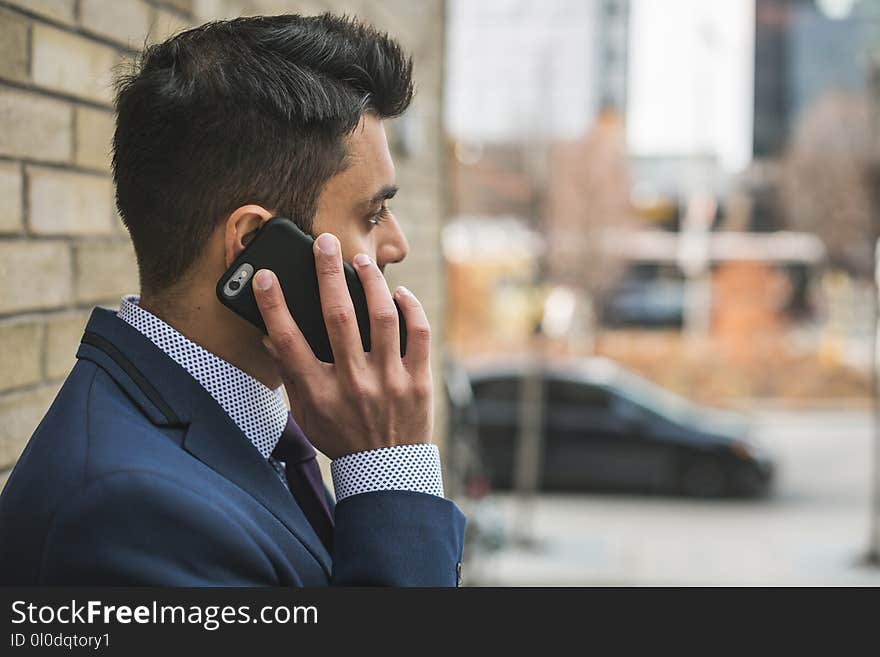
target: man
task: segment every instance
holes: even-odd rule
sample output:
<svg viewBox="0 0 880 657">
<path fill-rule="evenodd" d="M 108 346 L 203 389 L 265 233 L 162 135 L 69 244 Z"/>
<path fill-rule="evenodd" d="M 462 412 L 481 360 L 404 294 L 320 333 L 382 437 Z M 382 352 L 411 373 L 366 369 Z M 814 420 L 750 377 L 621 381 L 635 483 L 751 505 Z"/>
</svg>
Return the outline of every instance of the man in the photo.
<svg viewBox="0 0 880 657">
<path fill-rule="evenodd" d="M 118 313 L 97 307 L 88 322 L 73 370 L 22 455 L 0 499 L 0 580 L 3 584 L 164 585 L 349 585 L 444 586 L 457 584 L 465 523 L 461 512 L 443 494 L 438 455 L 432 439 L 429 326 L 418 299 L 404 289 L 394 293 L 408 326 L 407 356 L 400 358 L 397 312 L 381 271 L 406 256 L 407 242 L 387 203 L 397 190 L 382 121 L 406 110 L 412 95 L 411 62 L 393 40 L 357 22 L 328 15 L 314 17 L 286 16 L 244 18 L 204 25 L 147 49 L 134 71 L 119 80 L 113 166 L 119 211 L 131 235 L 138 262 L 142 295 L 123 298 Z M 318 362 L 289 313 L 273 272 L 259 271 L 252 282 L 269 337 L 221 305 L 215 297 L 215 283 L 269 217 L 289 216 L 313 236 L 322 304 L 335 364 Z M 352 262 L 363 283 L 370 311 L 372 349 L 364 354 L 342 270 L 343 258 Z M 321 484 L 312 445 L 331 458 L 336 502 Z M 281 384 L 290 398 L 292 414 L 287 411 Z"/>
</svg>

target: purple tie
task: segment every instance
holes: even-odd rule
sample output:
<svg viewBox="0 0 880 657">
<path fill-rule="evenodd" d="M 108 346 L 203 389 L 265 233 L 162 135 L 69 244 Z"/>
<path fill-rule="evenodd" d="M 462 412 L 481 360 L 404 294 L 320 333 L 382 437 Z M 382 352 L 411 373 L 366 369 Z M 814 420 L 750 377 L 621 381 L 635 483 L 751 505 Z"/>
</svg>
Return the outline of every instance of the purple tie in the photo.
<svg viewBox="0 0 880 657">
<path fill-rule="evenodd" d="M 328 551 L 332 551 L 333 529 L 333 521 L 325 494 L 325 490 L 319 467 L 316 460 L 316 451 L 293 418 L 292 414 L 288 413 L 287 423 L 272 454 L 273 457 L 285 463 L 286 477 L 291 492 L 308 520 Z"/>
</svg>

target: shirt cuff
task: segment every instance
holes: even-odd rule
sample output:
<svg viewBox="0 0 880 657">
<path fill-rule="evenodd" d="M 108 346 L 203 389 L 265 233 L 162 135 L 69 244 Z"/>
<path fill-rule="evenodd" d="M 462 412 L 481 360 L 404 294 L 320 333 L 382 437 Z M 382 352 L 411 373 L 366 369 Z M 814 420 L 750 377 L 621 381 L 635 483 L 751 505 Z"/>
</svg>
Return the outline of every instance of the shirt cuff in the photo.
<svg viewBox="0 0 880 657">
<path fill-rule="evenodd" d="M 398 490 L 419 492 L 444 497 L 444 493 L 438 447 L 433 444 L 423 444 L 401 445 L 353 453 L 331 461 L 331 471 L 337 502 L 352 495 L 383 490 Z"/>
</svg>

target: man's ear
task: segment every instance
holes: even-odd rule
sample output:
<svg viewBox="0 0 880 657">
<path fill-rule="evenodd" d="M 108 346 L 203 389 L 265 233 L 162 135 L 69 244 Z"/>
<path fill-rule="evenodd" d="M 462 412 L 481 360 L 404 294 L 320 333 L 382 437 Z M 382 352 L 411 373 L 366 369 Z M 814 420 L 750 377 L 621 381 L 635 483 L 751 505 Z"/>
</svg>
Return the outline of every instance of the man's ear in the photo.
<svg viewBox="0 0 880 657">
<path fill-rule="evenodd" d="M 269 210 L 257 205 L 246 205 L 238 208 L 230 214 L 225 224 L 224 242 L 225 246 L 225 265 L 227 269 L 253 238 L 258 230 L 266 221 L 274 216 Z"/>
</svg>

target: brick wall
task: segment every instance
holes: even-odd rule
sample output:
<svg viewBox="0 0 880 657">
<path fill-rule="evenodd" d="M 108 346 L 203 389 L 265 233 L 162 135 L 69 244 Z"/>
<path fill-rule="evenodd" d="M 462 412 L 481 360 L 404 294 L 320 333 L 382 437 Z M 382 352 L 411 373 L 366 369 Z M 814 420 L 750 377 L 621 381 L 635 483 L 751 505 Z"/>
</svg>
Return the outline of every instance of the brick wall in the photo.
<svg viewBox="0 0 880 657">
<path fill-rule="evenodd" d="M 402 191 L 394 208 L 410 239 L 411 256 L 389 274 L 391 285 L 405 282 L 424 301 L 435 330 L 434 376 L 440 374 L 444 293 L 439 236 L 445 213 L 444 147 L 440 127 L 444 0 L 365 2 L 293 2 L 209 0 L 0 0 L 0 295 L 0 486 L 74 363 L 75 350 L 92 306 L 116 307 L 121 294 L 138 290 L 136 268 L 128 236 L 115 210 L 109 156 L 113 125 L 111 82 L 113 67 L 148 41 L 161 40 L 184 27 L 209 20 L 246 14 L 297 11 L 309 14 L 327 10 L 354 13 L 395 34 L 414 55 L 419 92 L 409 115 L 389 126 Z M 442 405 L 438 404 L 437 436 L 445 427 Z"/>
</svg>

